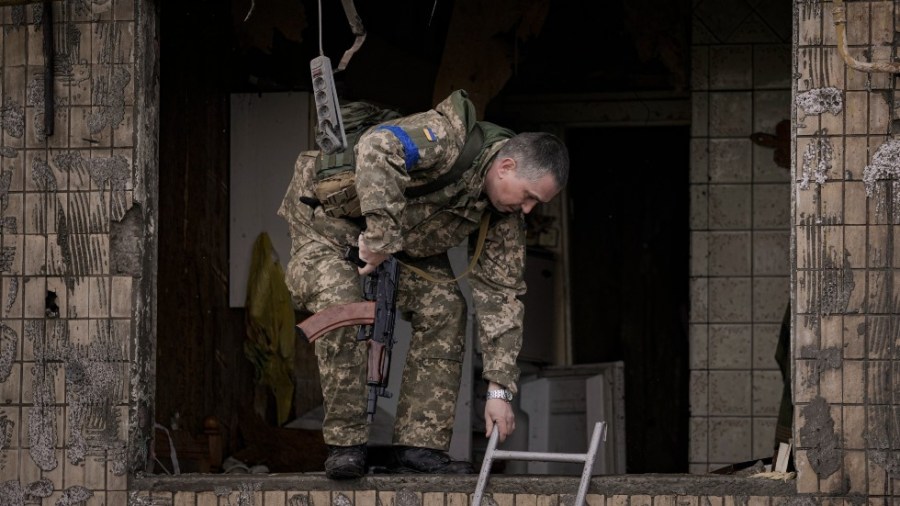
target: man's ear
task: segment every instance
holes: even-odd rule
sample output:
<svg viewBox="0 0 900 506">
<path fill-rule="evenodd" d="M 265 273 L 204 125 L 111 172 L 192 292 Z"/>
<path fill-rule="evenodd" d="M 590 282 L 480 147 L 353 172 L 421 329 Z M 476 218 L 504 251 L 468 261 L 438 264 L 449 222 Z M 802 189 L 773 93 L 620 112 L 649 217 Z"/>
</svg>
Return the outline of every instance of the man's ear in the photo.
<svg viewBox="0 0 900 506">
<path fill-rule="evenodd" d="M 514 175 L 516 168 L 516 161 L 509 157 L 500 159 L 499 170 L 500 168 L 499 175 L 503 176 L 510 175 Z"/>
</svg>

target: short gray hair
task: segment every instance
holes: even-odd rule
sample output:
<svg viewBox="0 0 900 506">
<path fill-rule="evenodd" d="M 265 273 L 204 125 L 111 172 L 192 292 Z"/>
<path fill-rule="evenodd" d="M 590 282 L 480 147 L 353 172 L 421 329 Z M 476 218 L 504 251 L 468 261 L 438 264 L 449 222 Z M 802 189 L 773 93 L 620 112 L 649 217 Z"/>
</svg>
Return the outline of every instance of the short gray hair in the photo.
<svg viewBox="0 0 900 506">
<path fill-rule="evenodd" d="M 567 147 L 559 138 L 552 134 L 545 132 L 524 132 L 516 135 L 507 141 L 498 153 L 498 157 L 506 157 L 514 159 L 517 164 L 517 175 L 531 181 L 536 181 L 549 173 L 553 175 L 559 189 L 563 188 L 567 182 L 569 170 L 569 157 Z"/>
</svg>

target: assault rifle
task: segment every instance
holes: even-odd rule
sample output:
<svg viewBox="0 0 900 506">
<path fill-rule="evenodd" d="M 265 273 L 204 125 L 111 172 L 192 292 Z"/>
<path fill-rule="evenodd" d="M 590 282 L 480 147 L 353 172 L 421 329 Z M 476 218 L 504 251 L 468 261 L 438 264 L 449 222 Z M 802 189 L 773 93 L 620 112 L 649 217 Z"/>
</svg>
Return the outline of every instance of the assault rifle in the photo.
<svg viewBox="0 0 900 506">
<path fill-rule="evenodd" d="M 364 302 L 350 303 L 330 307 L 311 316 L 297 325 L 300 335 L 312 343 L 326 332 L 349 325 L 360 325 L 357 340 L 367 342 L 368 355 L 367 366 L 367 384 L 369 388 L 367 404 L 368 421 L 372 423 L 376 410 L 378 396 L 388 398 L 393 395 L 387 389 L 390 369 L 392 348 L 395 341 L 394 332 L 399 264 L 394 257 L 389 257 L 372 272 L 366 276 L 363 282 L 363 294 Z M 359 266 L 367 265 L 358 257 L 358 247 L 348 247 L 343 258 Z"/>
</svg>

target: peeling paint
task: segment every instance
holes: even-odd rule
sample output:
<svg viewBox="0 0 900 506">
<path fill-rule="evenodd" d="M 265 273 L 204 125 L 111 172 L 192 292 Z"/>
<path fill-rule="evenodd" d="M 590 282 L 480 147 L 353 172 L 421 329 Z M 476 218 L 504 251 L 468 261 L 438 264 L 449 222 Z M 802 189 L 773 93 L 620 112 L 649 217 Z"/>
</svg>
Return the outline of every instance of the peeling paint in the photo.
<svg viewBox="0 0 900 506">
<path fill-rule="evenodd" d="M 821 397 L 817 397 L 801 409 L 801 413 L 804 424 L 799 428 L 800 438 L 803 442 L 804 446 L 808 447 L 807 456 L 811 467 L 820 479 L 825 479 L 839 470 L 841 466 L 843 454 L 839 449 L 839 436 L 835 431 L 835 423 L 831 416 L 829 404 Z"/>
<path fill-rule="evenodd" d="M 76 24 L 71 22 L 66 22 L 64 26 L 65 32 L 58 43 L 54 61 L 54 74 L 60 82 L 74 82 L 74 66 L 78 61 L 78 56 L 80 53 L 80 47 L 81 33 Z"/>
<path fill-rule="evenodd" d="M 106 127 L 117 128 L 124 119 L 125 90 L 132 77 L 125 68 L 109 66 L 110 75 L 99 77 L 93 83 L 94 91 L 94 102 L 99 105 L 99 110 L 88 118 L 88 127 L 91 134 L 97 134 Z M 113 23 L 107 26 L 118 26 Z"/>
<path fill-rule="evenodd" d="M 58 188 L 58 184 L 51 168 L 47 162 L 40 158 L 35 158 L 32 164 L 32 180 L 40 191 L 47 192 L 56 192 Z"/>
<path fill-rule="evenodd" d="M 842 314 L 846 312 L 850 296 L 855 286 L 853 271 L 849 262 L 850 254 L 845 248 L 843 252 L 843 261 L 840 265 L 831 257 L 826 257 L 823 266 L 823 279 L 820 306 L 820 310 L 822 315 L 835 314 Z"/>
<path fill-rule="evenodd" d="M 893 139 L 884 143 L 877 148 L 872 158 L 872 162 L 864 168 L 862 177 L 867 197 L 877 196 L 876 203 L 876 209 L 880 211 L 885 207 L 886 192 L 878 191 L 877 181 L 884 180 L 890 180 L 891 184 L 894 212 L 900 210 L 900 182 L 898 178 L 900 174 L 900 140 Z"/>
<path fill-rule="evenodd" d="M 802 157 L 802 176 L 798 183 L 801 190 L 809 190 L 810 180 L 812 177 L 817 185 L 823 185 L 827 179 L 827 174 L 832 167 L 833 151 L 833 147 L 827 136 L 827 129 L 818 130 L 812 138 L 810 143 L 806 148 Z"/>
<path fill-rule="evenodd" d="M 9 419 L 5 412 L 0 409 L 0 470 L 5 469 L 7 462 L 6 463 L 7 454 L 4 450 L 10 449 L 12 440 L 13 432 L 15 428 L 15 424 L 13 420 Z"/>
<path fill-rule="evenodd" d="M 24 5 L 18 5 L 11 8 L 10 12 L 11 24 L 12 26 L 7 28 L 10 29 L 16 27 L 25 26 L 25 9 Z"/>
<path fill-rule="evenodd" d="M 353 506 L 352 502 L 347 496 L 342 493 L 338 493 L 332 502 L 333 506 Z"/>
<path fill-rule="evenodd" d="M 92 180 L 99 187 L 104 189 L 108 183 L 111 192 L 110 213 L 113 220 L 120 220 L 130 206 L 127 201 L 125 192 L 128 184 L 132 177 L 130 162 L 122 155 L 87 159 L 88 171 Z M 101 209 L 106 210 L 105 201 L 101 193 Z"/>
<path fill-rule="evenodd" d="M 166 497 L 150 497 L 146 495 L 138 495 L 141 493 L 134 491 L 129 493 L 128 506 L 173 506 L 173 499 Z"/>
<path fill-rule="evenodd" d="M 15 423 L 10 419 L 8 417 L 4 411 L 0 410 L 0 451 L 10 448 L 10 444 L 12 440 L 12 431 L 15 425 Z"/>
<path fill-rule="evenodd" d="M 2 146 L 4 147 L 0 147 L 0 157 L 9 158 L 16 158 L 18 155 L 18 150 L 12 147 L 6 146 Z"/>
<path fill-rule="evenodd" d="M 42 478 L 42 479 L 28 484 L 25 488 L 25 494 L 37 498 L 43 498 L 50 497 L 53 492 L 53 484 L 48 478 Z"/>
<path fill-rule="evenodd" d="M 231 499 L 232 489 L 226 486 L 215 486 L 214 491 L 215 495 L 220 498 L 219 504 L 223 506 L 254 506 L 254 502 L 255 492 L 261 491 L 261 483 L 256 482 L 254 483 L 240 483 L 237 487 L 237 502 L 232 503 Z"/>
<path fill-rule="evenodd" d="M 800 496 L 788 497 L 785 506 L 819 506 L 818 500 L 812 497 L 805 495 L 798 495 Z"/>
<path fill-rule="evenodd" d="M 55 450 L 57 440 L 56 427 L 56 421 L 55 370 L 48 362 L 55 357 L 47 343 L 44 322 L 31 320 L 26 322 L 25 335 L 32 343 L 34 351 L 35 363 L 31 370 L 33 387 L 32 386 L 33 406 L 28 415 L 28 437 L 30 445 L 29 452 L 34 462 L 44 471 L 51 471 L 58 466 Z M 59 321 L 54 321 L 54 329 L 66 332 L 66 325 L 59 326 Z"/>
<path fill-rule="evenodd" d="M 86 501 L 94 495 L 93 492 L 85 487 L 76 485 L 68 488 L 64 491 L 61 497 L 55 502 L 56 506 L 77 506 Z"/>
<path fill-rule="evenodd" d="M 896 479 L 900 478 L 900 456 L 890 451 L 871 451 L 871 461 L 885 470 L 892 479 Z"/>
<path fill-rule="evenodd" d="M 12 98 L 8 96 L 4 98 L 4 103 L 0 110 L 0 125 L 5 133 L 15 138 L 22 138 L 24 134 L 24 110 L 23 106 L 12 100 Z"/>
<path fill-rule="evenodd" d="M 287 504 L 289 506 L 310 506 L 310 502 L 308 496 L 303 494 L 295 494 L 288 499 Z"/>
<path fill-rule="evenodd" d="M 119 62 L 125 61 L 128 57 L 122 51 L 122 32 L 119 24 L 113 23 L 95 25 L 101 41 L 101 46 L 99 50 L 97 63 L 109 65 Z M 111 83 L 121 84 L 124 77 L 124 84 L 121 89 L 124 90 L 124 86 L 130 81 L 130 75 L 125 71 L 125 75 L 113 76 L 110 80 Z M 115 86 L 111 86 L 113 89 L 112 93 L 116 93 Z"/>
<path fill-rule="evenodd" d="M 0 210 L 5 210 L 8 206 L 8 194 L 11 183 L 12 177 L 12 171 L 7 169 L 0 172 Z"/>
<path fill-rule="evenodd" d="M 85 16 L 91 14 L 91 8 L 89 0 L 72 0 L 69 2 L 73 8 L 74 12 L 79 16 Z"/>
<path fill-rule="evenodd" d="M 257 482 L 253 483 L 243 483 L 239 485 L 238 502 L 236 506 L 253 506 L 255 502 L 255 492 L 261 490 L 261 483 Z"/>
<path fill-rule="evenodd" d="M 859 336 L 867 338 L 868 358 L 890 358 L 893 354 L 894 342 L 896 338 L 896 332 L 898 321 L 895 319 L 879 318 L 875 318 L 872 322 L 870 326 L 863 326 Z"/>
<path fill-rule="evenodd" d="M 15 247 L 5 246 L 0 248 L 0 272 L 12 272 L 12 265 L 16 255 L 16 251 Z"/>
<path fill-rule="evenodd" d="M 28 484 L 24 489 L 18 481 L 12 480 L 0 483 L 0 498 L 4 499 L 3 506 L 20 506 L 36 504 L 42 504 L 41 499 L 48 497 L 52 494 L 53 490 L 52 482 L 45 478 Z"/>
<path fill-rule="evenodd" d="M 799 0 L 798 4 L 799 3 L 802 7 L 801 15 L 804 19 L 817 18 L 821 15 L 821 7 L 820 0 Z"/>
<path fill-rule="evenodd" d="M 67 172 L 81 174 L 84 170 L 84 160 L 82 157 L 80 152 L 76 151 L 68 151 L 56 154 L 52 157 L 58 167 Z"/>
<path fill-rule="evenodd" d="M 43 143 L 47 141 L 47 136 L 45 128 L 44 116 L 46 112 L 44 97 L 44 87 L 43 74 L 40 74 L 30 81 L 26 88 L 26 106 L 30 106 L 34 107 L 34 121 L 31 122 L 35 136 L 35 140 L 39 143 Z M 64 101 L 57 95 L 54 101 L 54 105 L 58 106 L 64 104 Z"/>
<path fill-rule="evenodd" d="M 5 499 L 4 505 L 15 506 L 20 506 L 24 505 L 25 493 L 18 481 L 14 480 L 4 482 L 0 482 L 0 497 L 6 498 Z"/>
<path fill-rule="evenodd" d="M 843 108 L 843 102 L 842 91 L 833 87 L 828 87 L 810 90 L 797 95 L 796 103 L 806 115 L 819 115 L 828 112 L 834 115 L 839 114 Z"/>
<path fill-rule="evenodd" d="M 13 329 L 0 322 L 0 382 L 5 382 L 9 377 L 11 373 L 13 363 L 16 358 L 16 352 L 18 345 L 18 336 Z"/>
<path fill-rule="evenodd" d="M 10 278 L 10 283 L 7 296 L 7 301 L 6 305 L 4 309 L 4 314 L 8 316 L 14 304 L 17 299 L 19 286 L 19 276 L 14 277 Z"/>
<path fill-rule="evenodd" d="M 44 86 L 43 75 L 37 75 L 26 85 L 26 105 L 42 109 L 43 111 L 44 105 Z"/>
<path fill-rule="evenodd" d="M 17 234 L 17 221 L 15 217 L 9 216 L 0 218 L 0 233 L 9 234 L 13 235 Z"/>
<path fill-rule="evenodd" d="M 69 345 L 66 364 L 66 382 L 67 388 L 69 440 L 67 455 L 71 464 L 81 464 L 86 455 L 102 456 L 115 463 L 114 468 L 124 472 L 124 453 L 125 441 L 119 439 L 118 434 L 121 418 L 116 407 L 117 401 L 123 398 L 125 382 L 125 353 L 121 346 L 129 337 L 117 335 L 110 320 L 97 322 L 98 333 L 89 345 Z"/>
<path fill-rule="evenodd" d="M 100 187 L 104 187 L 108 182 L 111 190 L 124 190 L 131 176 L 130 165 L 127 159 L 121 155 L 117 155 L 112 157 L 100 157 L 87 160 L 89 174 L 92 180 Z"/>
<path fill-rule="evenodd" d="M 824 225 L 835 225 L 834 217 L 823 219 L 812 215 L 803 219 L 797 233 L 797 240 L 806 242 L 805 254 L 801 262 L 803 270 L 798 273 L 797 283 L 806 294 L 806 306 L 809 310 L 805 318 L 805 326 L 810 329 L 815 327 L 821 315 L 836 314 L 843 314 L 847 312 L 851 296 L 856 287 L 855 277 L 850 261 L 850 253 L 845 248 L 840 254 L 841 258 L 836 258 L 838 252 L 825 249 Z"/>
<path fill-rule="evenodd" d="M 401 489 L 396 492 L 395 497 L 395 506 L 421 506 L 421 501 L 418 495 L 414 492 L 407 489 Z"/>
<path fill-rule="evenodd" d="M 813 386 L 818 385 L 822 373 L 827 370 L 839 370 L 842 366 L 842 350 L 838 348 L 828 348 L 820 350 L 812 346 L 804 346 L 800 351 L 800 357 L 808 359 L 815 358 L 815 372 L 805 379 L 807 386 Z"/>
<path fill-rule="evenodd" d="M 809 47 L 799 48 L 799 65 L 802 69 L 806 69 L 806 72 L 801 72 L 796 74 L 797 79 L 806 76 L 802 81 L 802 87 L 805 89 L 814 89 L 822 87 L 834 82 L 835 66 L 833 59 L 820 57 L 817 48 Z M 841 64 L 838 71 L 843 71 L 844 65 Z"/>
</svg>

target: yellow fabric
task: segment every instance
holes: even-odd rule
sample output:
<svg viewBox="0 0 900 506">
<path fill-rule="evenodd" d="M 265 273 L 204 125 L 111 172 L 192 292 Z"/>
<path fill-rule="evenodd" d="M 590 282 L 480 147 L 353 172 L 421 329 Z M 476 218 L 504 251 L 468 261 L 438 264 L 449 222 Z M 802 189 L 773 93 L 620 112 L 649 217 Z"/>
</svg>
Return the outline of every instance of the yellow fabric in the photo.
<svg viewBox="0 0 900 506">
<path fill-rule="evenodd" d="M 295 347 L 294 313 L 290 294 L 284 280 L 284 273 L 267 233 L 263 232 L 259 235 L 254 244 L 247 289 L 246 307 L 247 313 L 246 325 L 247 339 L 244 344 L 245 355 L 255 365 L 257 382 L 270 388 L 276 401 L 277 420 L 279 425 L 285 423 L 290 413 L 294 389 L 291 373 L 293 367 Z"/>
</svg>

